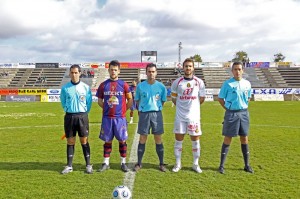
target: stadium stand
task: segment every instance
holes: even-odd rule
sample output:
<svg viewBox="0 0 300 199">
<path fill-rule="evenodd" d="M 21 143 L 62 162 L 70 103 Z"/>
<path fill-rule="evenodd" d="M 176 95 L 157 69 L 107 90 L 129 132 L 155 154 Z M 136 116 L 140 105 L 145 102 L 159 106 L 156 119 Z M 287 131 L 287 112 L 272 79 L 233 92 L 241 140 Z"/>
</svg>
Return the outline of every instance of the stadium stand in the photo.
<svg viewBox="0 0 300 199">
<path fill-rule="evenodd" d="M 11 68 L 9 69 L 1 70 L 0 83 L 0 88 L 7 88 L 11 81 L 15 76 L 18 70 L 19 69 Z"/>
<path fill-rule="evenodd" d="M 197 68 L 196 71 L 196 75 L 204 81 L 206 88 L 219 88 L 221 87 L 223 82 L 230 77 L 228 71 L 229 70 L 231 70 L 227 68 L 215 67 L 207 67 L 203 68 Z M 200 69 L 202 69 L 202 75 L 197 75 Z"/>
<path fill-rule="evenodd" d="M 139 79 L 139 73 L 140 75 L 139 69 L 126 68 L 122 68 L 120 74 L 119 73 L 119 78 L 128 83 L 129 84 L 131 84 L 134 78 L 135 79 Z"/>
<path fill-rule="evenodd" d="M 97 81 L 99 77 L 99 71 L 101 70 L 105 70 L 103 69 L 94 69 L 92 70 L 96 73 L 94 73 L 94 77 L 81 77 L 81 81 L 82 81 L 87 84 L 91 87 L 96 87 Z M 67 69 L 64 74 L 63 77 L 63 78 L 61 82 L 59 87 L 61 87 L 65 84 L 71 80 L 71 78 L 69 76 L 69 69 Z M 107 72 L 107 69 L 106 70 Z"/>
<path fill-rule="evenodd" d="M 25 68 L 27 69 L 20 68 L 18 70 L 8 86 L 8 87 L 15 88 L 21 88 L 28 87 L 33 88 L 31 87 L 38 88 L 50 88 L 54 87 L 56 88 L 60 86 L 66 70 L 65 68 Z M 41 80 L 38 80 L 40 76 Z"/>
<path fill-rule="evenodd" d="M 1 75 L 0 78 L 0 88 L 59 88 L 64 84 L 70 80 L 69 75 L 69 70 L 66 68 L 6 68 L 0 70 Z M 251 83 L 253 88 L 300 88 L 300 68 L 298 67 L 285 68 L 281 67 L 277 68 L 271 67 L 269 68 L 245 68 L 244 78 L 248 79 Z M 223 82 L 230 77 L 232 77 L 231 68 L 215 67 L 202 67 L 195 69 L 195 75 L 204 81 L 206 88 L 220 88 Z M 82 80 L 93 88 L 97 88 L 101 82 L 109 78 L 109 74 L 107 68 L 95 68 L 94 71 L 95 72 L 94 77 L 86 78 L 82 78 Z M 131 84 L 133 79 L 145 79 L 145 69 L 122 68 L 119 78 Z M 158 72 L 157 79 L 167 86 L 171 86 L 169 84 L 181 75 L 174 72 L 174 68 L 157 68 Z M 46 81 L 37 80 L 40 77 L 46 77 Z"/>
<path fill-rule="evenodd" d="M 92 78 L 92 83 L 91 87 L 94 88 L 98 88 L 101 82 L 102 82 L 109 78 L 109 74 L 107 69 L 105 68 L 97 68 L 99 69 L 94 69 L 95 74 L 93 80 Z"/>
<path fill-rule="evenodd" d="M 288 86 L 285 81 L 281 75 L 277 70 L 277 68 L 260 68 L 264 76 L 268 82 L 268 85 L 270 85 L 265 87 L 288 87 Z"/>
<path fill-rule="evenodd" d="M 297 67 L 293 68 L 276 68 L 280 75 L 281 75 L 285 82 L 288 87 L 300 87 L 300 69 L 299 67 L 295 68 Z"/>
<path fill-rule="evenodd" d="M 249 81 L 250 81 L 253 88 L 268 88 L 272 85 L 270 83 L 263 72 L 260 68 L 245 68 L 244 72 L 243 77 Z"/>
<path fill-rule="evenodd" d="M 170 80 L 173 81 L 181 75 L 179 74 L 175 74 L 174 72 L 174 68 L 157 68 L 157 75 L 156 79 L 160 81 L 164 84 L 168 84 Z"/>
</svg>

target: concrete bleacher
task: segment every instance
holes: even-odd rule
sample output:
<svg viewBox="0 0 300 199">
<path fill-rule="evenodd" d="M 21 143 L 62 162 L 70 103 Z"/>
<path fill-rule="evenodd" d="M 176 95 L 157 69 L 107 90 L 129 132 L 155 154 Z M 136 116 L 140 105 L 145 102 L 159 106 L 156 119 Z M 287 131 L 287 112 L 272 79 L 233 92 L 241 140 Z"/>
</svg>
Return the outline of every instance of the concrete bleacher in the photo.
<svg viewBox="0 0 300 199">
<path fill-rule="evenodd" d="M 206 67 L 202 68 L 203 77 L 199 77 L 204 80 L 206 88 L 220 88 L 225 80 L 229 78 L 230 77 L 228 72 L 228 68 L 214 67 Z M 196 71 L 198 70 L 200 69 L 196 69 Z"/>
<path fill-rule="evenodd" d="M 277 70 L 277 68 L 261 68 L 257 70 L 261 70 L 264 76 L 264 77 L 268 82 L 268 86 L 265 87 L 288 87 L 288 86 L 285 81 L 281 75 Z"/>
<path fill-rule="evenodd" d="M 99 68 L 94 70 L 95 72 L 94 78 L 92 80 L 92 87 L 94 88 L 98 88 L 100 84 L 101 83 L 107 79 L 109 78 L 109 74 L 107 69 L 105 68 Z"/>
<path fill-rule="evenodd" d="M 8 75 L 6 76 L 2 75 L 4 76 L 0 76 L 0 88 L 7 88 L 11 81 L 15 76 L 18 70 L 19 69 L 13 68 L 8 68 L 10 69 L 6 69 L 0 70 L 1 74 L 7 73 Z"/>
<path fill-rule="evenodd" d="M 245 68 L 244 71 L 243 77 L 249 81 L 251 82 L 251 86 L 254 88 L 267 88 L 271 86 L 270 82 L 268 80 L 261 69 L 259 68 Z"/>
<path fill-rule="evenodd" d="M 108 69 L 100 68 L 95 68 L 91 69 L 94 71 L 94 77 L 82 77 L 80 78 L 82 82 L 86 83 L 88 85 L 93 88 L 96 87 L 98 87 L 100 83 L 104 78 L 108 77 L 108 75 L 105 75 L 102 79 L 102 74 L 108 71 L 106 70 Z M 68 82 L 72 81 L 69 75 L 69 70 L 70 69 L 66 70 L 64 75 L 63 79 L 62 79 L 59 87 L 61 87 Z"/>
<path fill-rule="evenodd" d="M 55 88 L 59 87 L 66 71 L 66 69 L 64 68 L 19 68 L 14 77 L 11 80 L 8 86 L 8 87 L 13 88 L 51 88 Z M 38 81 L 38 77 L 45 77 L 45 81 Z"/>
<path fill-rule="evenodd" d="M 134 79 L 139 79 L 139 69 L 125 68 L 121 68 L 119 76 L 120 80 L 121 79 L 129 84 L 131 84 Z"/>
<path fill-rule="evenodd" d="M 3 69 L 0 69 L 0 72 L 8 72 L 8 76 L 0 76 L 0 88 L 59 88 L 67 82 L 70 81 L 69 72 L 69 68 L 7 68 Z M 300 87 L 300 67 L 288 68 L 278 68 L 272 67 L 270 68 L 245 68 L 244 78 L 250 81 L 253 88 L 285 88 L 289 87 L 296 88 Z M 206 88 L 220 88 L 223 82 L 231 77 L 232 77 L 231 68 L 215 67 L 202 67 L 200 68 L 195 68 L 195 75 L 204 81 Z M 97 88 L 101 82 L 109 78 L 109 74 L 107 68 L 94 68 L 95 73 L 94 78 L 81 78 L 81 80 L 89 85 L 93 88 Z M 157 75 L 156 79 L 170 87 L 170 83 L 180 76 L 181 74 L 174 74 L 174 68 L 157 68 Z M 138 79 L 142 76 L 146 78 L 145 69 L 136 69 L 122 68 L 119 78 L 125 81 L 129 84 L 131 84 L 133 79 Z M 37 80 L 39 76 L 46 76 L 46 82 L 38 82 Z"/>
<path fill-rule="evenodd" d="M 169 83 L 173 81 L 180 76 L 180 74 L 175 74 L 174 72 L 174 68 L 157 68 L 157 74 L 156 79 L 160 81 L 161 82 L 166 85 L 171 84 Z"/>
<path fill-rule="evenodd" d="M 279 68 L 281 67 L 277 68 L 276 69 L 281 76 L 285 83 L 288 87 L 300 87 L 300 69 L 299 67 L 291 68 Z"/>
</svg>

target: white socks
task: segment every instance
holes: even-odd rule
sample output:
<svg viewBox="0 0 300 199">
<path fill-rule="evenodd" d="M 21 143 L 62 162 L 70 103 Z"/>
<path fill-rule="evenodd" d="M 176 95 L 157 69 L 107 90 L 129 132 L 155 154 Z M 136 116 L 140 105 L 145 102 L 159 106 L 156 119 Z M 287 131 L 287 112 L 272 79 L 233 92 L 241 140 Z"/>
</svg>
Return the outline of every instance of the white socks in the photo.
<svg viewBox="0 0 300 199">
<path fill-rule="evenodd" d="M 102 163 L 106 163 L 104 164 L 109 165 L 109 159 L 111 158 L 107 157 L 109 158 L 104 158 L 104 162 Z"/>
<path fill-rule="evenodd" d="M 126 157 L 120 157 L 121 164 L 125 163 L 124 164 L 127 162 L 126 161 Z"/>
<path fill-rule="evenodd" d="M 174 148 L 174 152 L 176 160 L 176 165 L 181 166 L 181 161 L 182 147 L 183 141 L 179 141 L 175 140 Z"/>
<path fill-rule="evenodd" d="M 199 163 L 200 153 L 200 140 L 196 140 L 198 141 L 192 141 L 192 151 L 194 160 L 193 163 L 194 165 L 198 165 L 199 164 L 198 161 Z"/>
</svg>

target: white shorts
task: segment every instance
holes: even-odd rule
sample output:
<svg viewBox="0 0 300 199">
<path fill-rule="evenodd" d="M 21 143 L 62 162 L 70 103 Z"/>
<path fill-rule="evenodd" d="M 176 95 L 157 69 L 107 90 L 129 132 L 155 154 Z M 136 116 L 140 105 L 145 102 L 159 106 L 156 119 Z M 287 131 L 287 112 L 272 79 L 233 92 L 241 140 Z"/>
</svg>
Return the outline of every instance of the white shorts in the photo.
<svg viewBox="0 0 300 199">
<path fill-rule="evenodd" d="M 177 118 L 176 117 L 173 132 L 173 133 L 178 134 L 188 134 L 192 136 L 198 136 L 202 135 L 201 126 L 200 121 L 188 121 L 190 122 L 180 120 Z"/>
</svg>

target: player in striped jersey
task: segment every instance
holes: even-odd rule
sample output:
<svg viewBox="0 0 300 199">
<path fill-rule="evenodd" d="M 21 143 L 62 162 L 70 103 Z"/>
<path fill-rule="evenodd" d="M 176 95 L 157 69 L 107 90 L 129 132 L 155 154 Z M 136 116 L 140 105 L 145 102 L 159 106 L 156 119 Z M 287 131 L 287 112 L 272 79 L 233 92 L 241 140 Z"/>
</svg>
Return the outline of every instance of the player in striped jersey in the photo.
<svg viewBox="0 0 300 199">
<path fill-rule="evenodd" d="M 112 141 L 115 136 L 119 143 L 119 148 L 121 163 L 121 170 L 127 173 L 128 169 L 126 164 L 127 146 L 126 141 L 128 137 L 127 129 L 126 112 L 132 105 L 132 96 L 131 91 L 128 84 L 122 80 L 118 79 L 118 76 L 120 72 L 120 63 L 116 60 L 112 60 L 109 64 L 108 70 L 111 77 L 99 85 L 96 95 L 98 98 L 98 102 L 99 106 L 103 109 L 103 114 L 101 128 L 99 138 L 105 142 L 103 146 L 104 148 L 104 161 L 99 171 L 101 172 L 106 170 L 110 168 L 109 165 L 110 154 L 112 150 Z"/>
<path fill-rule="evenodd" d="M 172 170 L 174 172 L 178 172 L 181 168 L 181 162 L 182 146 L 185 134 L 189 134 L 192 141 L 193 164 L 192 169 L 198 173 L 202 172 L 198 162 L 200 157 L 200 135 L 202 135 L 200 119 L 200 104 L 204 103 L 205 97 L 205 86 L 203 81 L 199 78 L 194 75 L 194 61 L 188 57 L 183 63 L 184 76 L 178 78 L 172 83 L 171 90 L 172 101 L 176 106 L 176 113 L 173 132 L 175 133 L 175 139 L 174 152 L 176 160 L 176 163 Z"/>
</svg>

